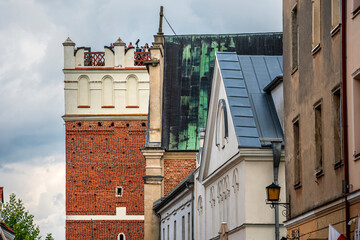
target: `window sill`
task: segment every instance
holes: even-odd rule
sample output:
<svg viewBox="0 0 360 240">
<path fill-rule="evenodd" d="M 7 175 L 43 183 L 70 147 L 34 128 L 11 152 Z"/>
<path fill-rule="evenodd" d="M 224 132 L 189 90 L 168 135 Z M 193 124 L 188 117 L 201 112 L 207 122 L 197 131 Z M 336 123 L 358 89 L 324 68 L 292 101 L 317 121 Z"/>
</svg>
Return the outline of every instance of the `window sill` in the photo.
<svg viewBox="0 0 360 240">
<path fill-rule="evenodd" d="M 292 75 L 294 75 L 298 70 L 298 65 L 292 69 L 291 74 Z"/>
<path fill-rule="evenodd" d="M 90 108 L 90 106 L 88 105 L 79 105 L 78 108 Z"/>
<path fill-rule="evenodd" d="M 316 178 L 318 179 L 324 176 L 324 174 L 323 169 L 316 169 L 318 170 L 314 170 L 316 171 L 315 174 Z"/>
<path fill-rule="evenodd" d="M 360 80 L 360 68 L 359 68 L 351 74 L 352 78 L 356 80 Z"/>
<path fill-rule="evenodd" d="M 301 188 L 302 186 L 300 182 L 295 184 L 294 185 L 294 189 L 297 190 Z"/>
<path fill-rule="evenodd" d="M 332 165 L 334 165 L 334 168 L 335 170 L 341 168 L 343 165 L 343 161 L 341 160 L 339 161 Z"/>
<path fill-rule="evenodd" d="M 358 16 L 360 12 L 360 8 L 358 8 L 352 12 L 352 19 L 353 19 L 357 16 Z"/>
<path fill-rule="evenodd" d="M 139 106 L 126 106 L 126 108 L 139 108 Z"/>
<path fill-rule="evenodd" d="M 333 37 L 339 33 L 341 28 L 341 23 L 340 23 L 336 25 L 330 32 L 331 37 Z"/>
<path fill-rule="evenodd" d="M 312 54 L 313 56 L 317 54 L 315 53 L 318 53 L 321 49 L 320 43 L 316 45 L 312 50 Z"/>
<path fill-rule="evenodd" d="M 356 161 L 360 160 L 360 153 L 356 153 L 355 155 L 354 153 L 354 161 Z"/>
<path fill-rule="evenodd" d="M 115 106 L 102 106 L 102 108 L 115 108 Z"/>
</svg>

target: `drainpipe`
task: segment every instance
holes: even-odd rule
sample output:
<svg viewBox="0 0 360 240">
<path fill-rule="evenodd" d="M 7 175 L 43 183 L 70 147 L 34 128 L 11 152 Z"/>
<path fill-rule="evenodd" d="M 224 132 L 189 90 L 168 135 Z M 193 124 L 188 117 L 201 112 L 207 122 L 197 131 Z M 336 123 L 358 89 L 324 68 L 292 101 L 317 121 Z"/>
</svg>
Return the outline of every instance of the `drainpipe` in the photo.
<svg viewBox="0 0 360 240">
<path fill-rule="evenodd" d="M 279 167 L 281 155 L 282 139 L 278 141 L 273 141 L 271 142 L 272 146 L 273 156 L 273 164 L 274 182 L 277 186 L 278 184 L 278 177 Z M 275 207 L 275 240 L 279 240 L 279 205 L 277 204 L 273 207 Z"/>
<path fill-rule="evenodd" d="M 343 108 L 342 115 L 343 142 L 344 156 L 344 163 L 345 197 L 345 210 L 346 210 L 345 214 L 346 220 L 345 219 L 346 229 L 346 237 L 350 239 L 350 227 L 347 223 L 349 222 L 350 218 L 350 214 L 349 203 L 347 197 L 349 190 L 350 183 L 349 182 L 349 171 L 348 148 L 348 140 L 347 115 L 346 82 L 347 74 L 346 76 L 347 71 L 346 64 L 346 0 L 341 0 L 341 21 L 342 27 L 341 31 L 342 41 L 342 72 L 342 110 Z"/>
</svg>

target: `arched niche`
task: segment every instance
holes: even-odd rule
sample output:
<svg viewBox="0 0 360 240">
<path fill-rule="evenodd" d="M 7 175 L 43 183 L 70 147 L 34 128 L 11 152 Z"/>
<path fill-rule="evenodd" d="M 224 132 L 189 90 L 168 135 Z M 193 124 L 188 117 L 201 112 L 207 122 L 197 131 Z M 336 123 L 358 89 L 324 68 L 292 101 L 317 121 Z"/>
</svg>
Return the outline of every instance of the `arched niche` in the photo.
<svg viewBox="0 0 360 240">
<path fill-rule="evenodd" d="M 137 77 L 134 75 L 129 75 L 126 80 L 126 106 L 129 107 L 139 107 L 139 96 L 138 81 Z"/>
<path fill-rule="evenodd" d="M 102 106 L 106 107 L 110 107 L 114 106 L 114 92 L 113 81 L 112 77 L 108 76 L 105 76 L 102 80 Z"/>
<path fill-rule="evenodd" d="M 90 107 L 90 86 L 89 79 L 87 76 L 83 75 L 79 77 L 78 82 L 78 107 Z"/>
<path fill-rule="evenodd" d="M 239 189 L 239 180 L 238 171 L 236 167 L 233 172 L 233 182 L 232 186 L 234 189 L 234 193 L 236 193 Z"/>
</svg>

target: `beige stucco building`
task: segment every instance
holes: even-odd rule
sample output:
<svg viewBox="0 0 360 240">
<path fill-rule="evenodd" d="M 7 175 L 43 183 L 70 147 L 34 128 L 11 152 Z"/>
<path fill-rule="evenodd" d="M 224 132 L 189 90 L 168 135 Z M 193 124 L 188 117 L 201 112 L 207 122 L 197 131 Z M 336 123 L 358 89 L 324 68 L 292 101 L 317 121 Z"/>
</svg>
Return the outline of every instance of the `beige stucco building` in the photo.
<svg viewBox="0 0 360 240">
<path fill-rule="evenodd" d="M 285 116 L 284 127 L 285 127 L 287 200 L 291 207 L 291 214 L 285 225 L 289 236 L 298 239 L 328 239 L 328 227 L 331 223 L 337 230 L 344 234 L 346 233 L 346 188 L 344 158 L 342 114 L 342 97 L 344 89 L 342 87 L 342 42 L 341 9 L 339 0 L 326 1 L 316 0 L 311 1 L 283 0 L 284 58 L 284 90 Z"/>
<path fill-rule="evenodd" d="M 348 134 L 347 143 L 348 147 L 349 181 L 349 194 L 347 198 L 349 202 L 349 220 L 351 221 L 350 228 L 350 239 L 354 239 L 354 232 L 358 227 L 358 217 L 360 213 L 360 179 L 359 175 L 360 171 L 360 50 L 359 46 L 360 32 L 360 1 L 353 0 L 349 1 L 346 7 L 346 73 L 347 119 Z"/>
</svg>

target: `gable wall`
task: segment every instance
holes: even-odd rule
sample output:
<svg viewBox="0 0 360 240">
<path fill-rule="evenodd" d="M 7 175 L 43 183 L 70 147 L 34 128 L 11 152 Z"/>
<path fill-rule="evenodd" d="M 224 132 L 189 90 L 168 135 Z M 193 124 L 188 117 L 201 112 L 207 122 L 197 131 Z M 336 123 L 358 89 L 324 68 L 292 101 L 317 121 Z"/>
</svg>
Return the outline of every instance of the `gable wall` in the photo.
<svg viewBox="0 0 360 240">
<path fill-rule="evenodd" d="M 205 137 L 203 161 L 208 164 L 205 170 L 206 171 L 204 177 L 208 176 L 212 173 L 229 159 L 235 155 L 238 151 L 238 142 L 236 137 L 232 119 L 231 116 L 230 109 L 220 71 L 218 71 L 218 62 L 216 61 L 215 67 L 215 71 L 213 83 L 212 94 L 209 107 L 209 115 L 208 120 L 207 133 Z M 228 131 L 229 135 L 225 143 L 225 147 L 223 148 L 216 146 L 216 130 L 217 111 L 218 103 L 219 99 L 224 99 L 226 103 L 227 114 L 228 122 Z"/>
</svg>

